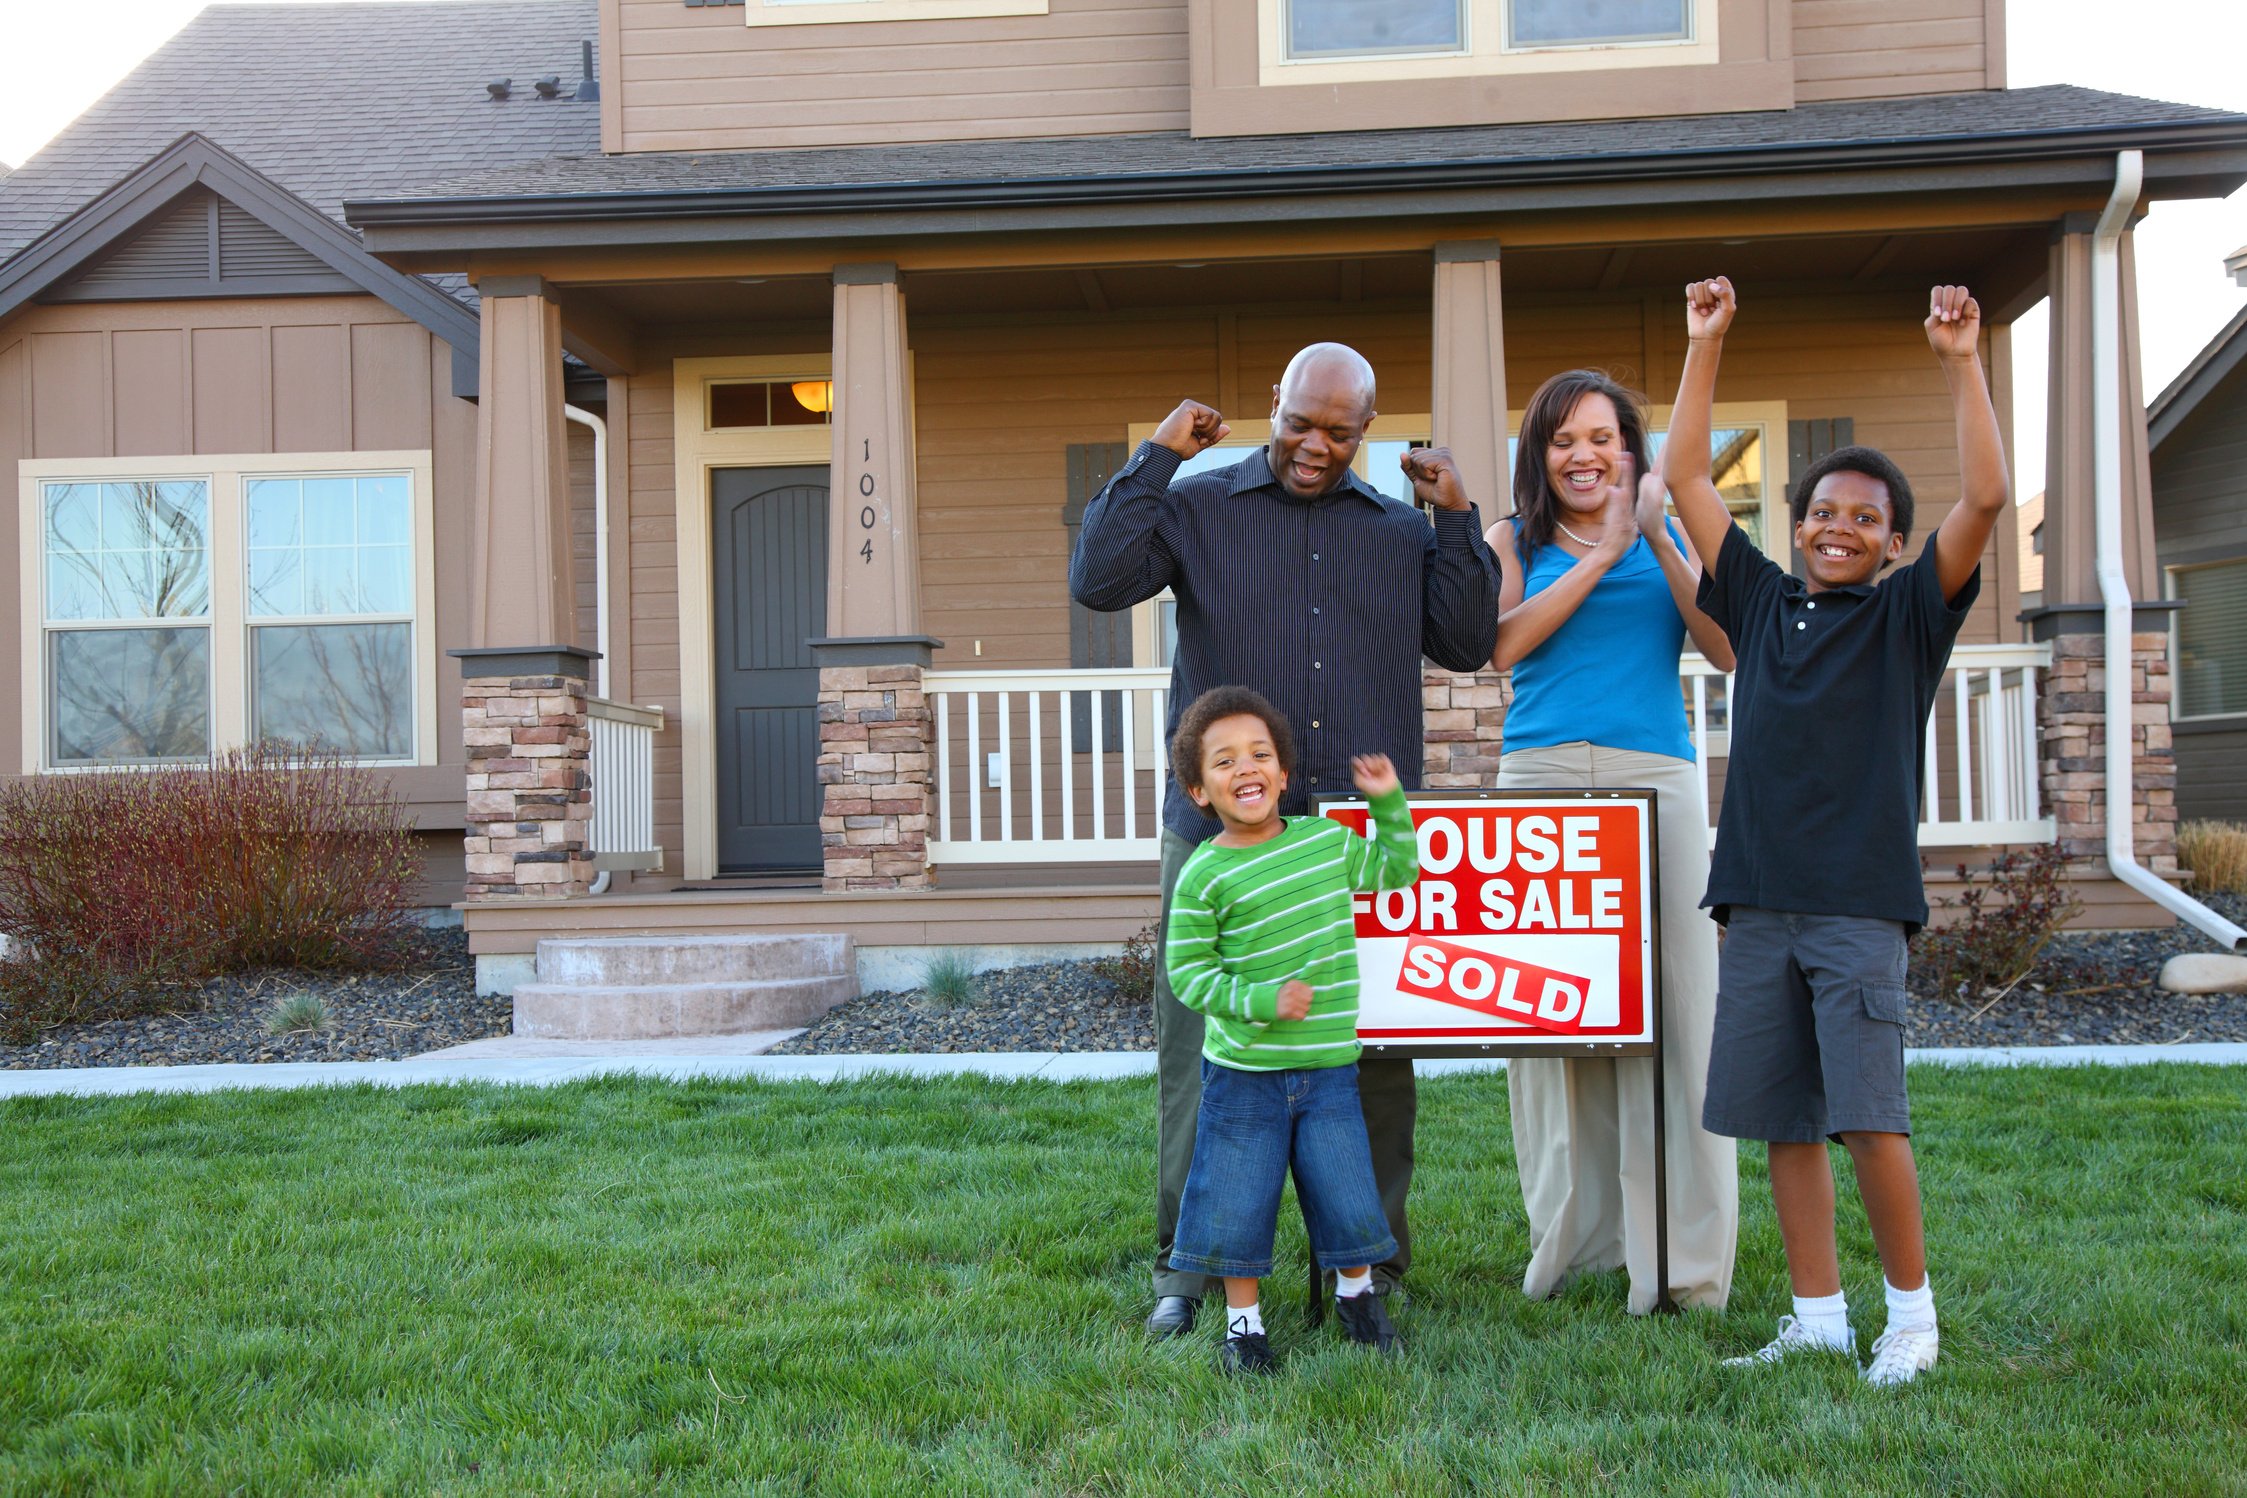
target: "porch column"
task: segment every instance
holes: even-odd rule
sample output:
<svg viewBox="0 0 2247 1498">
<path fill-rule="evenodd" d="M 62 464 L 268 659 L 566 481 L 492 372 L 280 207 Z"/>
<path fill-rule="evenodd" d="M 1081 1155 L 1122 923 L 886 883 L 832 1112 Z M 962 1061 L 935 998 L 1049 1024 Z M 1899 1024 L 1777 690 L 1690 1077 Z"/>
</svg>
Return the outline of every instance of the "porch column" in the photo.
<svg viewBox="0 0 2247 1498">
<path fill-rule="evenodd" d="M 491 277 L 482 281 L 477 467 L 470 511 L 469 648 L 450 652 L 463 661 L 462 718 L 467 764 L 466 894 L 470 900 L 583 895 L 594 876 L 588 838 L 591 814 L 586 697 L 593 653 L 577 648 L 569 574 L 568 495 L 560 318 L 552 290 L 538 277 Z"/>
<path fill-rule="evenodd" d="M 2094 214 L 2069 214 L 2055 233 L 2050 253 L 2050 340 L 2043 606 L 2026 615 L 2033 638 L 2050 643 L 2054 655 L 2039 698 L 2040 780 L 2064 856 L 2104 863 L 2104 618 L 2096 572 L 2093 458 L 2091 232 Z M 2154 547 L 2149 458 L 2140 353 L 2133 236 L 2126 231 L 2120 242 L 2123 564 L 2134 602 L 2132 642 L 2134 817 L 2140 862 L 2157 873 L 2175 874 L 2175 771 L 2170 729 L 2169 618 L 2175 606 L 2163 598 Z"/>
<path fill-rule="evenodd" d="M 1438 243 L 1434 249 L 1432 423 L 1434 443 L 1451 449 L 1468 493 L 1486 525 L 1511 513 L 1499 242 L 1482 240 Z M 1458 675 L 1427 664 L 1424 668 L 1424 786 L 1431 789 L 1485 786 L 1496 770 L 1510 685 L 1507 673 L 1486 670 Z"/>
<path fill-rule="evenodd" d="M 820 672 L 818 777 L 822 787 L 823 886 L 830 891 L 927 888 L 931 882 L 927 856 L 933 740 L 922 680 L 938 642 L 922 633 L 911 394 L 903 295 L 895 264 L 841 264 L 834 269 L 833 408 L 827 637 L 811 644 Z"/>
</svg>

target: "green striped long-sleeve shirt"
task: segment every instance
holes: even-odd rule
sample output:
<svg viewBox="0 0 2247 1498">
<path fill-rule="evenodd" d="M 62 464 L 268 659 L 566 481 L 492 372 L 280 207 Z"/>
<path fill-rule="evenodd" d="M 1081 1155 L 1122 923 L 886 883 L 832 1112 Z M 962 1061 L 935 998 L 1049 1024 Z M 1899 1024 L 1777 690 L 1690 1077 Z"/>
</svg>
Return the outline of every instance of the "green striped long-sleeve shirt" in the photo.
<svg viewBox="0 0 2247 1498">
<path fill-rule="evenodd" d="M 1229 848 L 1207 841 L 1188 859 L 1176 883 L 1166 938 L 1166 961 L 1172 992 L 1180 1002 L 1206 1016 L 1204 1057 L 1217 1064 L 1244 1070 L 1315 1069 L 1349 1064 L 1357 1058 L 1358 981 L 1351 893 L 1410 886 L 1418 876 L 1416 842 L 1405 794 L 1399 789 L 1371 801 L 1373 837 L 1362 837 L 1335 821 L 1317 816 L 1291 817 L 1281 835 L 1251 848 Z M 1301 1021 L 1277 1020 L 1278 990 L 1297 977 L 1314 990 L 1309 1015 Z"/>
</svg>

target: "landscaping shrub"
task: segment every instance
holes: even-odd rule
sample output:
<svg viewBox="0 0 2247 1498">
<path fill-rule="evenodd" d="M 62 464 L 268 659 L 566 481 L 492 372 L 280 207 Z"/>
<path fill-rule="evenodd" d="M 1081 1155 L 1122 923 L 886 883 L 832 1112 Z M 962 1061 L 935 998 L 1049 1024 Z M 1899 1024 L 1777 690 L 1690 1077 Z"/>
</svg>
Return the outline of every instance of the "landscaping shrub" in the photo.
<svg viewBox="0 0 2247 1498">
<path fill-rule="evenodd" d="M 332 1027 L 332 1022 L 325 1002 L 320 995 L 306 991 L 292 994 L 275 1003 L 267 1012 L 264 1023 L 268 1034 L 276 1036 L 324 1031 Z"/>
<path fill-rule="evenodd" d="M 0 965 L 0 1023 L 20 1036 L 27 1027 L 124 1013 L 154 1003 L 168 986 L 247 966 L 376 967 L 394 961 L 415 921 L 407 903 L 419 873 L 402 804 L 365 769 L 334 756 L 270 744 L 226 752 L 204 765 L 26 778 L 0 788 L 0 934 L 9 938 L 11 957 Z"/>
<path fill-rule="evenodd" d="M 2176 833 L 2179 863 L 2194 873 L 2196 885 L 2202 889 L 2247 895 L 2247 825 L 2210 820 L 2198 820 L 2181 824 Z"/>
<path fill-rule="evenodd" d="M 946 1007 L 961 1007 L 974 1002 L 977 996 L 974 982 L 976 967 L 973 952 L 946 947 L 926 962 L 923 978 L 923 990 L 933 1002 Z"/>
<path fill-rule="evenodd" d="M 1113 985 L 1117 1002 L 1147 1003 L 1152 1001 L 1158 965 L 1159 935 L 1157 924 L 1150 922 L 1125 942 L 1122 953 L 1116 957 L 1101 959 L 1097 966 L 1098 973 Z"/>
<path fill-rule="evenodd" d="M 1956 919 L 1942 928 L 1931 925 L 1917 937 L 1919 963 L 1934 973 L 1937 992 L 1947 998 L 1970 998 L 2010 988 L 2028 975 L 2048 941 L 2083 908 L 2064 881 L 2066 860 L 2054 845 L 2039 845 L 2002 854 L 1978 879 L 1963 865 L 1958 865 L 1961 893 L 1936 901 L 1936 909 L 1956 912 Z"/>
</svg>

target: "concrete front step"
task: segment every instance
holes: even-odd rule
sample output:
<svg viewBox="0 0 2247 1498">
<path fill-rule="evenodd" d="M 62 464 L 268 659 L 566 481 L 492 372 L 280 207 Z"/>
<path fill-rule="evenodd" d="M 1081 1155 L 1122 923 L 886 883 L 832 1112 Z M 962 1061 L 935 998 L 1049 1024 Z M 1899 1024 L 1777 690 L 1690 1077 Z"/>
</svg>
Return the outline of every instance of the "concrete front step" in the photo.
<svg viewBox="0 0 2247 1498">
<path fill-rule="evenodd" d="M 552 938 L 537 943 L 537 981 L 517 985 L 514 995 L 514 1034 L 524 1038 L 582 1040 L 727 1036 L 804 1027 L 858 994 L 853 943 L 847 934 L 766 934 Z"/>
<path fill-rule="evenodd" d="M 851 976 L 855 967 L 852 939 L 841 933 L 550 938 L 537 942 L 537 982 L 542 985 L 617 986 L 740 984 L 766 980 Z"/>
<path fill-rule="evenodd" d="M 538 983 L 520 985 L 514 996 L 514 1034 L 521 1037 L 560 1039 L 635 1039 L 724 1035 L 803 1027 L 855 996 L 856 980 L 843 974 L 814 977 L 767 979 L 748 982 L 649 984 L 626 986 Z"/>
</svg>

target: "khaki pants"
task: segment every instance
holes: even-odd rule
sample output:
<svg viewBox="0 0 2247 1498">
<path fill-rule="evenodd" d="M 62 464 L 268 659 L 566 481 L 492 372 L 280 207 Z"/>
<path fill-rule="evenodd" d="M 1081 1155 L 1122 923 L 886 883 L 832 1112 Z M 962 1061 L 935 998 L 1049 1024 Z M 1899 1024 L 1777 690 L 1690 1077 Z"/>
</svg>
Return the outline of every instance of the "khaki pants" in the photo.
<svg viewBox="0 0 2247 1498">
<path fill-rule="evenodd" d="M 1702 1128 L 1716 992 L 1717 927 L 1698 903 L 1708 884 L 1708 841 L 1696 768 L 1690 760 L 1576 743 L 1504 753 L 1496 785 L 1501 788 L 1652 787 L 1658 794 L 1662 1003 L 1671 1297 L 1679 1304 L 1722 1309 L 1730 1292 L 1738 1217 L 1737 1145 Z M 1628 1268 L 1630 1313 L 1646 1314 L 1656 1302 L 1652 1128 L 1652 1057 L 1613 1059 L 1520 1058 L 1509 1064 L 1509 1091 L 1518 1170 L 1530 1228 L 1531 1258 L 1524 1275 L 1524 1293 L 1538 1300 L 1557 1292 L 1574 1274 Z"/>
<path fill-rule="evenodd" d="M 1173 998 L 1165 969 L 1163 944 L 1158 944 L 1153 1014 L 1158 1062 L 1158 1161 L 1157 1240 L 1152 1279 L 1156 1296 L 1180 1295 L 1199 1300 L 1216 1285 L 1201 1274 L 1171 1268 L 1169 1258 L 1175 1237 L 1180 1201 L 1192 1161 L 1196 1118 L 1199 1106 L 1203 1017 Z M 1405 1206 L 1414 1166 L 1413 1140 L 1416 1111 L 1416 1086 L 1411 1061 L 1364 1059 L 1359 1065 L 1359 1089 L 1382 1209 L 1398 1246 L 1396 1257 L 1375 1267 L 1376 1277 L 1393 1282 L 1402 1277 L 1411 1256 Z M 1195 845 L 1165 829 L 1161 838 L 1161 929 L 1166 939 L 1170 904 L 1180 871 Z"/>
</svg>

